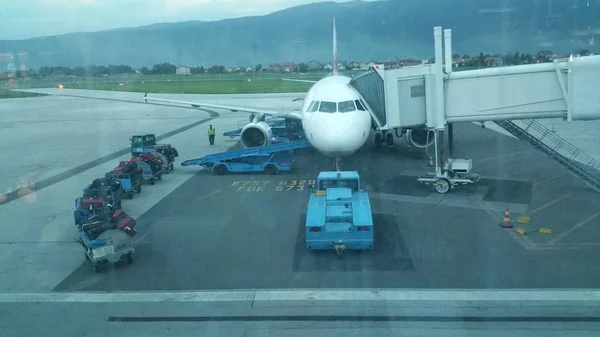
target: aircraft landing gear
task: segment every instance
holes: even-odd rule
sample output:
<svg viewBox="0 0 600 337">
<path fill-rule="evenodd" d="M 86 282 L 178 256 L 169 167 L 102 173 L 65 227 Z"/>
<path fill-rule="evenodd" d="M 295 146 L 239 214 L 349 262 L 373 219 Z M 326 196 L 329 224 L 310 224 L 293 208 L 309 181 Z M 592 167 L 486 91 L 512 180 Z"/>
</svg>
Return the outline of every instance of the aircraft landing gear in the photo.
<svg viewBox="0 0 600 337">
<path fill-rule="evenodd" d="M 377 150 L 378 149 L 381 147 L 382 140 L 383 138 L 381 133 L 377 132 L 375 135 L 374 140 L 374 146 Z"/>
<path fill-rule="evenodd" d="M 391 133 L 387 133 L 386 138 L 386 143 L 388 147 L 393 147 L 394 145 L 394 135 Z"/>
<path fill-rule="evenodd" d="M 334 163 L 337 172 L 341 171 L 342 163 L 341 164 L 341 159 L 340 157 L 336 157 L 335 164 Z"/>
<path fill-rule="evenodd" d="M 394 145 L 394 137 L 393 133 L 388 133 L 387 131 L 389 130 L 382 130 L 381 132 L 377 132 L 375 135 L 374 140 L 374 145 L 376 149 L 379 149 L 384 142 L 388 147 L 393 147 Z"/>
</svg>

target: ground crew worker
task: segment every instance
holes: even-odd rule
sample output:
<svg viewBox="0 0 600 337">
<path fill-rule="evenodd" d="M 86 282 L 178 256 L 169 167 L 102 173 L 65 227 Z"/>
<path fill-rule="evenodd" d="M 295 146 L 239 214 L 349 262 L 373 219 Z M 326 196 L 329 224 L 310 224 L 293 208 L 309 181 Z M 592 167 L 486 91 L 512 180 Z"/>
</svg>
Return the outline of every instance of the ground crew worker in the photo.
<svg viewBox="0 0 600 337">
<path fill-rule="evenodd" d="M 215 130 L 212 125 L 209 125 L 208 133 L 209 139 L 209 145 L 214 145 L 215 131 Z"/>
</svg>

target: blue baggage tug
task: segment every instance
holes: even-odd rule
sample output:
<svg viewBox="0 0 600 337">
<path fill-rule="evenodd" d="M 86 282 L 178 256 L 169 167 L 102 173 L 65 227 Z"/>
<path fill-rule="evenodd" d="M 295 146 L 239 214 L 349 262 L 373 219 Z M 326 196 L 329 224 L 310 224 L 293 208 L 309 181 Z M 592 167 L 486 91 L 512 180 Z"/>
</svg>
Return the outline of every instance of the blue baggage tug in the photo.
<svg viewBox="0 0 600 337">
<path fill-rule="evenodd" d="M 357 171 L 334 171 L 332 172 L 320 172 L 315 191 L 311 191 L 307 212 L 305 229 L 306 235 L 306 247 L 311 250 L 335 250 L 339 256 L 347 249 L 360 250 L 372 249 L 374 244 L 374 230 L 370 203 L 366 192 L 360 189 L 360 178 Z"/>
</svg>

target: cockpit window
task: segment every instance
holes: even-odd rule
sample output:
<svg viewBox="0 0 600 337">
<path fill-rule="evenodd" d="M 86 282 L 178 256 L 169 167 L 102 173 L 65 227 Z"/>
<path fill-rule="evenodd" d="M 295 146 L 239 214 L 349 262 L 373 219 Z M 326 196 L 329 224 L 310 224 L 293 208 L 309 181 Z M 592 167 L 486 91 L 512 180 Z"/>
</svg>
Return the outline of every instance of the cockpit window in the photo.
<svg viewBox="0 0 600 337">
<path fill-rule="evenodd" d="M 357 100 L 355 101 L 357 109 L 361 111 L 366 111 L 366 109 L 363 105 L 360 100 Z"/>
<path fill-rule="evenodd" d="M 321 112 L 333 113 L 337 111 L 337 104 L 334 102 L 330 102 L 322 101 L 320 105 L 319 110 Z"/>
<path fill-rule="evenodd" d="M 318 110 L 319 106 L 319 102 L 317 101 L 313 101 L 313 103 L 311 107 L 309 109 L 310 112 L 314 112 Z"/>
<path fill-rule="evenodd" d="M 348 112 L 355 111 L 356 109 L 354 102 L 355 101 L 345 101 L 343 102 L 339 102 L 338 105 L 338 111 L 344 113 L 344 112 Z"/>
</svg>

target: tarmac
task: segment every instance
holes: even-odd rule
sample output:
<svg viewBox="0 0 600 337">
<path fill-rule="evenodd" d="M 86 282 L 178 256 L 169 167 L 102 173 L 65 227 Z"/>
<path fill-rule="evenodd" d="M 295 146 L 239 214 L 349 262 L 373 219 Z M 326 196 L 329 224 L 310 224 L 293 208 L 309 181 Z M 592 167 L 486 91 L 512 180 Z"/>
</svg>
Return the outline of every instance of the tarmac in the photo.
<svg viewBox="0 0 600 337">
<path fill-rule="evenodd" d="M 409 147 L 400 139 L 395 148 L 374 150 L 369 141 L 360 152 L 344 161 L 343 170 L 357 170 L 369 190 L 375 225 L 375 250 L 363 252 L 314 252 L 305 250 L 302 233 L 309 188 L 319 171 L 334 169 L 332 160 L 310 150 L 296 152 L 293 172 L 271 176 L 260 174 L 235 174 L 218 176 L 196 167 L 179 167 L 154 186 L 144 186 L 143 192 L 124 204 L 124 210 L 138 219 L 134 264 L 94 274 L 72 237 L 76 235 L 71 212 L 74 200 L 86 184 L 127 158 L 128 138 L 135 133 L 166 134 L 161 142 L 173 144 L 181 154 L 176 162 L 231 148 L 237 142 L 218 136 L 215 147 L 208 147 L 204 128 L 211 122 L 219 133 L 235 129 L 238 121 L 248 118 L 243 112 L 201 111 L 136 103 L 139 93 L 60 91 L 72 97 L 53 96 L 0 101 L 12 133 L 2 133 L 3 154 L 19 160 L 0 169 L 6 186 L 24 175 L 34 182 L 65 174 L 32 193 L 0 205 L 0 219 L 5 231 L 0 240 L 0 274 L 5 275 L 0 282 L 0 311 L 8 314 L 10 308 L 33 310 L 30 303 L 16 304 L 18 294 L 45 293 L 68 303 L 78 293 L 144 292 L 173 294 L 183 291 L 223 291 L 230 295 L 245 289 L 292 291 L 299 289 L 352 290 L 430 291 L 468 289 L 475 293 L 497 289 L 522 290 L 597 288 L 600 282 L 600 268 L 596 257 L 600 251 L 600 195 L 567 173 L 561 167 L 525 143 L 495 131 L 470 124 L 455 124 L 454 157 L 473 158 L 473 171 L 484 176 L 481 182 L 440 195 L 415 181 L 418 175 L 430 171 L 424 151 Z M 285 95 L 235 97 L 231 104 L 293 107 L 293 94 Z M 42 306 L 58 308 L 68 316 L 80 311 L 105 317 L 107 308 L 93 308 L 79 302 L 69 309 L 44 299 Z M 241 326 L 215 322 L 214 331 L 260 335 L 264 325 Z M 89 130 L 90 119 L 77 120 L 81 114 L 93 114 L 107 121 Z M 507 205 L 515 228 L 509 229 L 499 227 Z M 168 312 L 192 317 L 195 308 L 183 305 Z M 530 328 L 517 324 L 502 332 L 527 335 Z M 150 306 L 127 306 L 135 315 L 157 311 Z M 274 335 L 286 335 L 287 327 L 267 324 L 267 330 Z M 385 324 L 383 328 L 414 329 L 414 323 Z M 349 307 L 355 302 L 335 302 L 339 312 L 347 314 L 340 306 Z M 432 307 L 448 304 L 422 305 L 423 315 L 429 314 Z M 32 165 L 32 157 L 47 167 L 46 171 Z M 162 323 L 154 333 L 166 332 L 170 324 Z M 219 312 L 227 313 L 231 308 L 219 301 Z M 353 330 L 353 324 L 346 324 L 335 333 Z M 520 216 L 530 216 L 529 224 L 517 223 Z M 552 228 L 552 235 L 536 232 L 539 228 Z M 443 314 L 451 316 L 466 310 L 462 307 Z M 383 314 L 397 314 L 397 310 L 385 306 Z M 33 134 L 35 142 L 27 142 L 22 134 Z M 40 106 L 52 117 L 44 121 Z M 186 99 L 202 99 L 202 95 L 186 95 Z M 85 151 L 91 135 L 93 151 Z M 110 118 L 123 118 L 122 123 L 110 123 Z M 89 162 L 109 156 L 95 166 Z M 559 325 L 557 331 L 569 330 L 567 325 Z M 301 331 L 309 331 L 313 327 L 302 325 Z M 471 329 L 468 324 L 459 323 L 460 328 Z M 85 94 L 96 97 L 89 99 L 77 97 Z M 516 228 L 523 228 L 526 234 L 518 234 Z M 375 324 L 370 332 L 382 327 Z"/>
<path fill-rule="evenodd" d="M 591 288 L 599 286 L 600 270 L 593 268 L 600 238 L 591 224 L 577 225 L 600 212 L 600 196 L 569 176 L 547 180 L 563 173 L 562 168 L 518 141 L 471 124 L 456 125 L 456 156 L 468 154 L 474 161 L 474 168 L 485 177 L 481 182 L 443 196 L 416 182 L 415 173 L 429 170 L 420 151 L 411 151 L 401 144 L 396 149 L 374 152 L 369 144 L 358 154 L 345 161 L 343 169 L 360 171 L 363 185 L 370 185 L 375 228 L 375 249 L 370 252 L 346 252 L 341 258 L 330 252 L 311 252 L 304 248 L 303 229 L 309 187 L 320 171 L 332 169 L 332 160 L 316 153 L 295 155 L 296 165 L 292 173 L 273 176 L 258 174 L 234 174 L 219 177 L 209 172 L 199 172 L 141 216 L 137 260 L 133 266 L 101 276 L 91 275 L 85 262 L 56 287 L 55 291 L 118 291 L 319 288 Z M 540 227 L 553 229 L 553 235 L 534 233 L 523 236 L 499 226 L 507 204 L 516 225 L 530 231 Z M 518 224 L 515 218 L 527 214 L 531 219 L 529 224 Z M 489 147 L 503 149 L 496 157 L 489 156 Z M 89 283 L 90 276 L 97 281 Z"/>
</svg>

